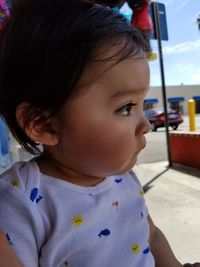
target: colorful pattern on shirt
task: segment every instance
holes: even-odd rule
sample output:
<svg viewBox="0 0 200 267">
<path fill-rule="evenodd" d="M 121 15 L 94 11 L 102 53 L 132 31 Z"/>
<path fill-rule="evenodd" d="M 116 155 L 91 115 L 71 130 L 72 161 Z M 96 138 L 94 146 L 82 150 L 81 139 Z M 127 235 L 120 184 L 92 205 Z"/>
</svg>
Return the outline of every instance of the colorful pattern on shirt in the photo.
<svg viewBox="0 0 200 267">
<path fill-rule="evenodd" d="M 108 177 L 102 182 L 96 186 L 84 187 L 41 174 L 35 160 L 25 163 L 26 162 L 17 163 L 12 169 L 1 175 L 0 184 L 0 227 L 10 234 L 7 235 L 8 242 L 14 244 L 13 248 L 25 266 L 34 267 L 40 266 L 43 267 L 62 267 L 67 266 L 74 267 L 78 266 L 87 267 L 122 267 L 126 266 L 137 267 L 154 267 L 155 265 L 148 242 L 149 234 L 149 228 L 147 220 L 148 213 L 145 203 L 143 190 L 134 173 L 130 172 L 123 175 Z M 24 254 L 20 253 L 23 248 Z"/>
</svg>

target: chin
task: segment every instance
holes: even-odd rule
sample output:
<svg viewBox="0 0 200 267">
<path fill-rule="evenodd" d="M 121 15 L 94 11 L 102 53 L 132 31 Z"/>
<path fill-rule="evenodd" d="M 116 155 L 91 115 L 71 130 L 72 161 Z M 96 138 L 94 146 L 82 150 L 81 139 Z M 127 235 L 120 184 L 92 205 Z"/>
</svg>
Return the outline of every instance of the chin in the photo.
<svg viewBox="0 0 200 267">
<path fill-rule="evenodd" d="M 137 158 L 135 158 L 135 160 L 131 163 L 133 164 L 130 164 L 129 170 L 130 170 L 135 166 L 137 162 Z"/>
<path fill-rule="evenodd" d="M 135 157 L 133 158 L 125 165 L 116 173 L 118 174 L 122 174 L 127 172 L 131 170 L 135 165 L 137 161 L 137 156 L 133 156 Z"/>
</svg>

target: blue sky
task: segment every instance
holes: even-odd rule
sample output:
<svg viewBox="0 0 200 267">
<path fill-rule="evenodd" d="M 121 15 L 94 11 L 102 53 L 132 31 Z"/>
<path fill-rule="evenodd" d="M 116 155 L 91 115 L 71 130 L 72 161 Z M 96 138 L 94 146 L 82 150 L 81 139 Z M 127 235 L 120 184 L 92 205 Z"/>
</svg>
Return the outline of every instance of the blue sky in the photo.
<svg viewBox="0 0 200 267">
<path fill-rule="evenodd" d="M 183 85 L 200 84 L 200 32 L 197 26 L 196 19 L 200 13 L 200 0 L 158 0 L 160 1 L 153 1 L 165 4 L 166 13 L 167 17 L 167 21 L 169 40 L 167 41 L 162 41 L 163 55 L 164 62 L 165 80 L 166 85 L 176 85 L 185 84 Z M 161 86 L 160 69 L 159 60 L 153 61 L 155 62 L 150 62 L 151 76 L 151 86 Z M 158 52 L 158 46 L 156 40 L 151 40 L 151 44 L 154 51 Z M 128 7 L 122 7 L 126 10 Z"/>
</svg>

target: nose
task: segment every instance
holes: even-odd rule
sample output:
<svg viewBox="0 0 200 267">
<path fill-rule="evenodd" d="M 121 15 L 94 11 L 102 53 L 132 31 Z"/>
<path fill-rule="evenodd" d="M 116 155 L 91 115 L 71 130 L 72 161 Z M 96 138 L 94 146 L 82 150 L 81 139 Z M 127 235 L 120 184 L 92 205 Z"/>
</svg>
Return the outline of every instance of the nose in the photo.
<svg viewBox="0 0 200 267">
<path fill-rule="evenodd" d="M 146 134 L 151 131 L 151 126 L 149 120 L 143 115 L 145 114 L 142 114 L 140 120 L 140 122 L 137 128 L 136 135 L 138 134 L 139 135 L 144 134 L 142 135 Z"/>
<path fill-rule="evenodd" d="M 144 134 L 145 134 L 151 131 L 151 125 L 148 119 L 144 116 L 143 115 L 144 119 L 144 125 L 145 123 L 144 130 Z"/>
</svg>

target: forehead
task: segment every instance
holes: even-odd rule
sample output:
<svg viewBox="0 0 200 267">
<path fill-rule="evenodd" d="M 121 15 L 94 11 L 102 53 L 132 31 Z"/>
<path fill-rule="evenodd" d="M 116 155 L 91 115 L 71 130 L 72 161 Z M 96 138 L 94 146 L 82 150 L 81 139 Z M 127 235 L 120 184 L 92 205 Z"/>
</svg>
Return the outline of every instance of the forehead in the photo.
<svg viewBox="0 0 200 267">
<path fill-rule="evenodd" d="M 107 76 L 114 76 L 116 72 L 117 76 L 118 69 L 123 65 L 127 65 L 126 69 L 128 69 L 128 65 L 126 63 L 134 60 L 137 61 L 146 58 L 144 52 L 140 46 L 134 45 L 134 42 L 121 38 L 118 40 L 112 40 L 105 44 L 100 45 L 92 52 L 79 81 L 78 86 L 82 86 L 91 84 L 103 79 Z"/>
<path fill-rule="evenodd" d="M 113 62 L 96 62 L 89 65 L 84 72 L 80 80 L 80 87 L 83 92 L 91 89 L 96 90 L 100 90 L 99 95 L 104 90 L 111 96 L 119 96 L 123 95 L 127 91 L 131 91 L 136 93 L 140 92 L 140 89 L 145 89 L 149 87 L 149 66 L 145 58 L 139 57 L 137 58 L 131 57 L 118 62 L 119 63 Z"/>
</svg>

